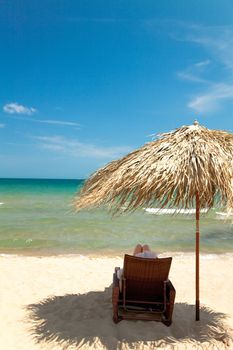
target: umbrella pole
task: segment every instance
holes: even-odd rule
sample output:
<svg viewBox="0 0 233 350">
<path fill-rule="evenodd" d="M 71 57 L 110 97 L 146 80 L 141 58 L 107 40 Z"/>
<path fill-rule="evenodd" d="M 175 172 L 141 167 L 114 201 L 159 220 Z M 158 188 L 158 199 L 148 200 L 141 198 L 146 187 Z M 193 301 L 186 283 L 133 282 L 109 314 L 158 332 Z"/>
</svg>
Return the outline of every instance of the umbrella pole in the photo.
<svg viewBox="0 0 233 350">
<path fill-rule="evenodd" d="M 197 190 L 196 195 L 196 321 L 200 320 L 200 310 L 199 289 L 199 240 L 200 236 L 199 227 L 200 209 L 200 202 L 199 197 L 199 193 Z"/>
</svg>

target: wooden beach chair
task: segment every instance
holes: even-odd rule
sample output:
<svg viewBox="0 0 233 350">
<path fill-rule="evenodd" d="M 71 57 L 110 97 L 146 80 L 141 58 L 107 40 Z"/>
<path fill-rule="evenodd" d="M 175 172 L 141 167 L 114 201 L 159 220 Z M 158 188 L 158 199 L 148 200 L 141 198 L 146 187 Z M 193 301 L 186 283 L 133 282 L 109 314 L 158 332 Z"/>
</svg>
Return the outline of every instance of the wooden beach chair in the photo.
<svg viewBox="0 0 233 350">
<path fill-rule="evenodd" d="M 125 255 L 124 260 L 123 274 L 121 280 L 121 284 L 116 272 L 120 267 L 115 268 L 113 279 L 112 299 L 113 307 L 113 320 L 116 323 L 124 319 L 133 320 L 147 320 L 162 321 L 165 325 L 170 326 L 172 322 L 172 318 L 175 296 L 175 289 L 172 284 L 168 279 L 172 258 L 159 258 L 155 259 L 141 258 L 129 255 Z"/>
</svg>

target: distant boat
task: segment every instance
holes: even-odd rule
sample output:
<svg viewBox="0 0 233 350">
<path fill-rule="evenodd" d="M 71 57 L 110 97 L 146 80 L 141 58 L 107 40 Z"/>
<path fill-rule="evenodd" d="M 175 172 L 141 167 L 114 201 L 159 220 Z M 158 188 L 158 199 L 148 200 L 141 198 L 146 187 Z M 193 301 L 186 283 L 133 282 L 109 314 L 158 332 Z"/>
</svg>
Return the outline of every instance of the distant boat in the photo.
<svg viewBox="0 0 233 350">
<path fill-rule="evenodd" d="M 189 215 L 194 214 L 196 213 L 196 209 L 169 209 L 151 208 L 144 208 L 145 211 L 150 214 L 162 215 L 179 214 Z M 208 212 L 208 208 L 205 208 L 200 210 L 200 213 L 206 213 Z"/>
</svg>

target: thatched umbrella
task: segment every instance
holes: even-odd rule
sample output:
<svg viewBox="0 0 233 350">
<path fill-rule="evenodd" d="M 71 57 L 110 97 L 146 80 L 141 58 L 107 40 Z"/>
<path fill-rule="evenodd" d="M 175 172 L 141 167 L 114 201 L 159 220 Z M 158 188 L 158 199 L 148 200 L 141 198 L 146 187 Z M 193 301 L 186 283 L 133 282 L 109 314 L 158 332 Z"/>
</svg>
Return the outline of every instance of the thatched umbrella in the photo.
<svg viewBox="0 0 233 350">
<path fill-rule="evenodd" d="M 195 121 L 193 125 L 183 127 L 167 133 L 160 134 L 156 140 L 148 143 L 118 160 L 113 161 L 92 175 L 86 182 L 81 192 L 75 199 L 75 205 L 77 209 L 85 208 L 107 204 L 116 212 L 131 211 L 144 206 L 151 207 L 156 202 L 160 207 L 175 206 L 181 208 L 186 208 L 196 206 L 196 320 L 199 320 L 199 218 L 200 208 L 211 208 L 215 202 L 221 203 L 229 209 L 233 208 L 233 134 L 217 130 L 210 130 L 200 125 Z"/>
</svg>

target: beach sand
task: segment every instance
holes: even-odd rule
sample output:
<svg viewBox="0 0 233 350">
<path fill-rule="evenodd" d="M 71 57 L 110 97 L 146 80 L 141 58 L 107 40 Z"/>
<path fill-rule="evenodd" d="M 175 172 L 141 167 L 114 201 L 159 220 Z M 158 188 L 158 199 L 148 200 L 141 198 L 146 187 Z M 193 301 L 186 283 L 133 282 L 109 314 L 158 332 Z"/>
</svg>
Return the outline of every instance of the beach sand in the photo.
<svg viewBox="0 0 233 350">
<path fill-rule="evenodd" d="M 1 312 L 0 323 L 0 349 L 8 350 L 65 349 L 169 349 L 233 349 L 233 279 L 232 275 L 233 261 L 233 254 L 215 255 L 201 255 L 200 268 L 201 321 L 195 323 L 195 259 L 194 254 L 173 254 L 173 261 L 170 274 L 170 278 L 176 289 L 177 293 L 172 325 L 168 328 L 159 322 L 123 321 L 116 325 L 112 321 L 111 288 L 113 270 L 115 266 L 122 266 L 122 257 L 93 257 L 80 255 L 40 257 L 32 256 L 0 255 L 0 308 Z"/>
</svg>

